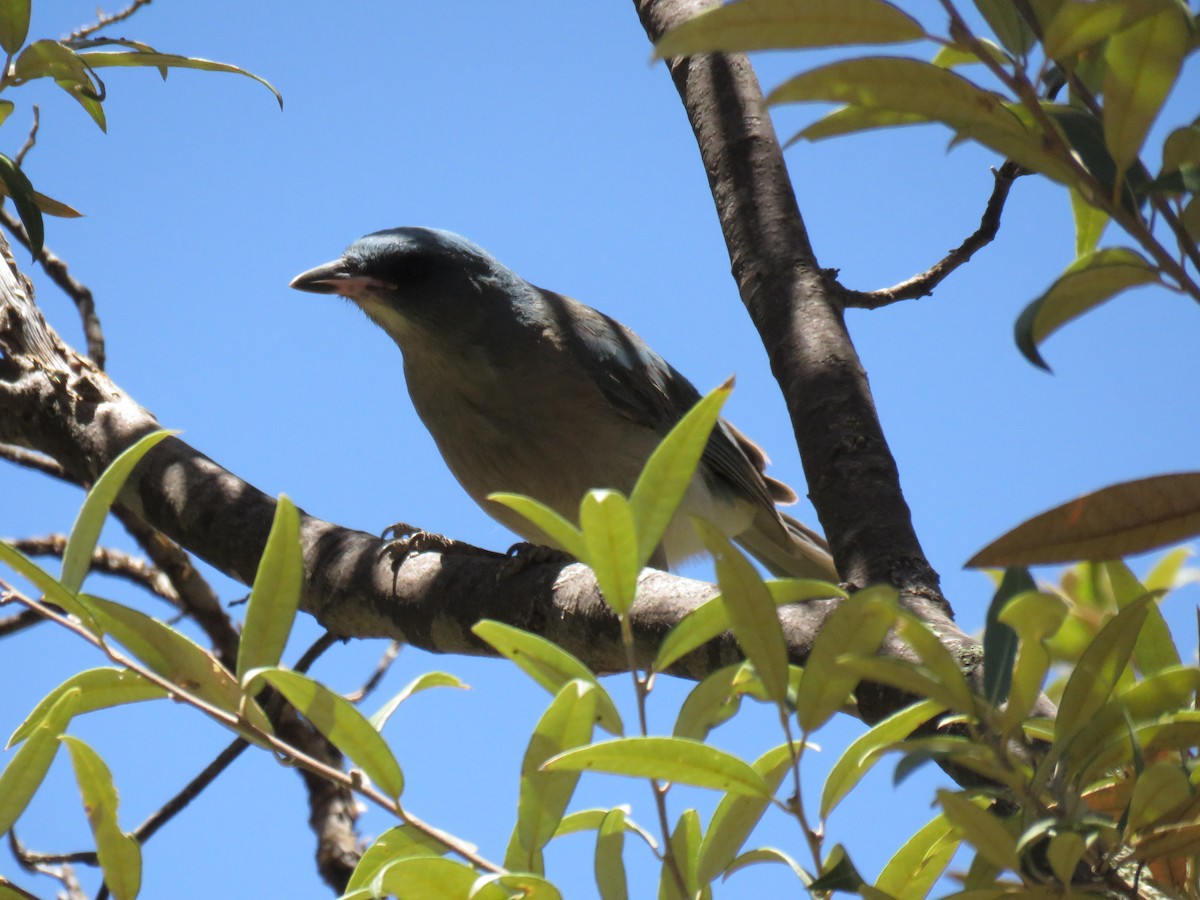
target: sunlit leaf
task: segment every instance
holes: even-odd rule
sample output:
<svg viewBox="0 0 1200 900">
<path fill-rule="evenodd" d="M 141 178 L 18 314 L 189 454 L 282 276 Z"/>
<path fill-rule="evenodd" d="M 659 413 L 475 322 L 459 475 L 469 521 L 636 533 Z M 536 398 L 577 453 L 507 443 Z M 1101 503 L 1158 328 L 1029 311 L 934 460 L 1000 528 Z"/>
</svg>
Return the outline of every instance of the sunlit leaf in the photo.
<svg viewBox="0 0 1200 900">
<path fill-rule="evenodd" d="M 895 713 L 879 722 L 852 742 L 833 765 L 826 779 L 821 797 L 820 814 L 822 819 L 827 818 L 840 802 L 867 773 L 880 756 L 880 750 L 909 737 L 915 729 L 928 722 L 945 709 L 945 705 L 931 700 L 922 700 Z"/>
<path fill-rule="evenodd" d="M 729 665 L 709 674 L 691 690 L 681 706 L 671 735 L 696 740 L 704 740 L 712 729 L 726 721 L 736 713 L 740 706 L 741 697 L 749 690 L 748 681 L 755 680 L 753 667 L 746 662 Z"/>
<path fill-rule="evenodd" d="M 1076 242 L 1075 251 L 1077 258 L 1085 258 L 1094 253 L 1106 229 L 1110 219 L 1107 213 L 1086 201 L 1076 189 L 1072 188 L 1069 192 L 1075 227 Z"/>
<path fill-rule="evenodd" d="M 1117 484 L 1083 496 L 1041 514 L 1021 524 L 980 551 L 966 563 L 968 567 L 994 567 L 1061 563 L 1084 559 L 1102 560 L 1119 558 L 1188 539 L 1200 533 L 1200 472 L 1157 476 Z"/>
<path fill-rule="evenodd" d="M 1164 142 L 1162 152 L 1162 172 L 1166 173 L 1178 170 L 1182 167 L 1200 165 L 1200 124 L 1194 124 L 1178 128 L 1170 133 Z"/>
<path fill-rule="evenodd" d="M 646 565 L 655 551 L 690 485 L 723 406 L 734 387 L 731 379 L 704 397 L 679 421 L 659 444 L 644 467 L 630 496 L 630 506 L 637 529 L 639 568 Z"/>
<path fill-rule="evenodd" d="M 11 545 L 0 541 L 0 560 L 34 584 L 45 596 L 45 600 L 79 619 L 85 628 L 94 634 L 98 634 L 100 630 L 87 608 L 74 592 L 63 587 L 55 577 L 51 575 Z"/>
<path fill-rule="evenodd" d="M 596 883 L 602 900 L 628 900 L 628 890 L 626 873 L 623 856 L 625 829 L 626 831 L 625 812 L 622 808 L 614 808 L 606 813 L 598 828 L 594 860 L 594 871 Z"/>
<path fill-rule="evenodd" d="M 1019 866 L 1014 837 L 1006 830 L 1000 819 L 961 794 L 939 789 L 937 795 L 945 816 L 955 829 L 960 834 L 982 855 L 990 862 L 1001 869 L 1018 870 Z"/>
<path fill-rule="evenodd" d="M 29 26 L 31 9 L 31 0 L 0 0 L 0 46 L 10 55 L 15 54 L 22 46 L 27 36 Z"/>
<path fill-rule="evenodd" d="M 368 886 L 372 897 L 396 896 L 414 900 L 463 900 L 468 897 L 478 877 L 478 873 L 471 867 L 456 861 L 439 857 L 410 857 L 397 860 L 386 865 L 376 872 Z M 494 888 L 489 897 L 508 898 L 509 894 L 498 888 Z"/>
<path fill-rule="evenodd" d="M 247 607 L 237 658 L 237 674 L 239 678 L 252 669 L 276 665 L 281 658 L 297 612 L 304 579 L 303 550 L 300 543 L 300 522 L 298 510 L 286 495 L 280 495 L 264 550 L 257 569 Z"/>
<path fill-rule="evenodd" d="M 1159 762 L 1150 764 L 1136 779 L 1129 807 L 1127 827 L 1131 831 L 1136 831 L 1159 821 L 1188 802 L 1193 792 L 1186 772 L 1175 763 Z"/>
<path fill-rule="evenodd" d="M 238 74 L 250 78 L 266 87 L 275 97 L 282 110 L 283 104 L 283 97 L 267 80 L 236 66 L 203 59 L 156 52 L 86 52 L 79 54 L 80 59 L 92 68 L 111 67 L 128 67 L 181 68 Z"/>
<path fill-rule="evenodd" d="M 33 732 L 11 757 L 0 776 L 0 835 L 7 834 L 21 815 L 40 786 L 60 746 L 59 737 L 77 710 L 80 694 L 77 688 L 64 693 L 36 727 Z"/>
<path fill-rule="evenodd" d="M 722 799 L 713 814 L 699 849 L 697 873 L 701 883 L 709 883 L 731 864 L 771 803 L 766 797 L 754 797 L 731 793 Z M 764 780 L 773 795 L 793 765 L 793 748 L 785 744 L 769 750 L 753 763 L 753 768 Z"/>
<path fill-rule="evenodd" d="M 1043 45 L 1048 57 L 1069 64 L 1070 58 L 1085 48 L 1103 41 L 1116 31 L 1126 15 L 1124 4 L 1099 0 L 1064 0 L 1045 30 Z"/>
<path fill-rule="evenodd" d="M 1018 6 L 1010 0 L 974 0 L 974 4 L 1003 46 L 1016 57 L 1023 58 L 1034 45 L 1036 41 L 1036 37 L 1030 25 L 1024 19 Z"/>
<path fill-rule="evenodd" d="M 805 665 L 796 700 L 798 718 L 803 731 L 810 733 L 823 724 L 844 705 L 859 679 L 857 674 L 841 666 L 838 660 L 847 654 L 870 655 L 875 652 L 895 620 L 894 591 L 883 587 L 873 587 L 853 594 L 849 599 L 843 600 L 826 621 L 817 636 Z"/>
<path fill-rule="evenodd" d="M 363 853 L 350 877 L 345 890 L 346 894 L 367 886 L 383 866 L 396 860 L 421 856 L 434 857 L 443 855 L 448 848 L 411 826 L 401 825 L 392 828 L 380 835 Z"/>
<path fill-rule="evenodd" d="M 905 610 L 901 610 L 897 624 L 897 632 L 916 652 L 922 666 L 929 671 L 942 689 L 942 696 L 953 700 L 951 708 L 957 712 L 974 713 L 975 697 L 963 673 L 963 665 L 939 639 L 932 629 L 917 616 Z"/>
<path fill-rule="evenodd" d="M 782 850 L 770 847 L 761 847 L 742 854 L 726 869 L 726 877 L 743 868 L 764 863 L 777 863 L 788 867 L 800 880 L 803 885 L 811 884 L 815 879 L 790 856 Z"/>
<path fill-rule="evenodd" d="M 1017 726 L 1033 710 L 1052 659 L 1045 645 L 1046 639 L 1057 632 L 1069 612 L 1066 603 L 1058 596 L 1027 590 L 1011 598 L 999 612 L 998 620 L 1012 627 L 1019 634 L 1019 649 L 1013 668 L 1010 688 L 1002 718 L 1002 727 L 1006 733 Z"/>
<path fill-rule="evenodd" d="M 77 689 L 80 693 L 75 715 L 129 703 L 165 698 L 169 695 L 165 690 L 151 683 L 133 670 L 106 667 L 92 669 L 78 673 L 65 681 L 44 697 L 10 737 L 7 746 L 11 747 L 28 737 L 54 706 L 60 697 L 70 690 Z"/>
<path fill-rule="evenodd" d="M 875 887 L 900 900 L 924 900 L 947 867 L 961 842 L 944 815 L 939 814 L 914 834 L 890 859 L 884 867 L 875 883 Z"/>
<path fill-rule="evenodd" d="M 573 679 L 585 680 L 596 688 L 596 712 L 598 724 L 611 734 L 618 735 L 623 733 L 621 718 L 610 696 L 599 683 L 595 675 L 576 657 L 544 638 L 502 623 L 483 619 L 471 628 L 474 634 L 524 671 L 552 695 L 556 695 L 565 683 Z"/>
<path fill-rule="evenodd" d="M 638 736 L 601 742 L 562 753 L 547 761 L 543 767 L 549 771 L 595 771 L 628 776 L 650 778 L 754 796 L 770 796 L 771 792 L 761 776 L 747 763 L 733 755 L 697 741 L 670 737 L 646 737 Z"/>
<path fill-rule="evenodd" d="M 554 885 L 538 875 L 526 872 L 509 872 L 481 876 L 476 880 L 467 896 L 467 900 L 508 900 L 513 897 L 522 900 L 562 900 L 562 895 Z M 405 900 L 421 900 L 418 896 L 411 893 L 404 895 Z"/>
<path fill-rule="evenodd" d="M 845 106 L 837 109 L 802 129 L 787 141 L 787 147 L 801 139 L 813 141 L 880 128 L 897 127 L 918 124 L 928 124 L 933 120 L 919 114 L 857 106 Z"/>
<path fill-rule="evenodd" d="M 141 887 L 142 864 L 140 845 L 133 836 L 122 831 L 117 818 L 118 796 L 109 769 L 97 752 L 80 739 L 63 734 L 60 739 L 68 748 L 83 803 L 95 842 L 97 855 L 107 889 L 118 900 L 134 900 Z"/>
<path fill-rule="evenodd" d="M 73 525 L 66 549 L 63 554 L 61 582 L 69 590 L 75 592 L 79 590 L 90 566 L 93 553 L 109 510 L 135 467 L 154 446 L 177 432 L 159 430 L 146 435 L 122 452 L 103 472 L 89 491 Z"/>
<path fill-rule="evenodd" d="M 1138 670 L 1148 675 L 1161 670 L 1178 666 L 1181 660 L 1167 624 L 1160 610 L 1155 596 L 1154 600 L 1146 605 L 1147 616 L 1135 645 L 1134 656 Z M 1117 609 L 1122 608 L 1150 593 L 1123 561 L 1115 560 L 1097 564 L 1096 570 L 1098 579 L 1112 592 Z"/>
<path fill-rule="evenodd" d="M 377 731 L 382 731 L 387 722 L 402 703 L 414 694 L 435 687 L 449 687 L 467 689 L 467 685 L 455 676 L 444 672 L 435 671 L 424 673 L 411 681 L 369 718 L 372 725 Z"/>
<path fill-rule="evenodd" d="M 618 614 L 626 613 L 634 601 L 641 564 L 639 559 L 638 538 L 629 501 L 618 492 L 609 490 L 592 490 L 585 495 L 580 506 L 580 524 L 587 550 L 587 562 L 594 572 L 604 600 Z"/>
<path fill-rule="evenodd" d="M 667 848 L 676 864 L 673 868 L 664 864 L 661 868 L 658 897 L 662 900 L 688 900 L 698 896 L 700 889 L 697 868 L 701 828 L 698 814 L 695 809 L 687 809 L 681 815 L 673 831 Z M 676 872 L 682 875 L 685 890 L 681 892 Z"/>
<path fill-rule="evenodd" d="M 787 701 L 788 664 L 786 643 L 775 605 L 762 579 L 753 565 L 717 528 L 699 519 L 694 519 L 694 524 L 708 552 L 713 556 L 723 603 L 740 647 L 754 666 L 771 699 L 782 707 Z"/>
<path fill-rule="evenodd" d="M 1146 135 L 1163 102 L 1174 85 L 1188 46 L 1188 23 L 1179 9 L 1167 8 L 1110 36 L 1105 46 L 1104 57 L 1107 67 L 1104 80 L 1104 124 L 1105 138 L 1120 171 L 1127 169 L 1137 158 Z"/>
<path fill-rule="evenodd" d="M 404 781 L 400 767 L 386 742 L 352 703 L 318 682 L 301 673 L 282 669 L 263 668 L 249 671 L 244 677 L 248 689 L 259 681 L 265 681 L 280 692 L 322 735 L 354 762 L 387 796 L 397 799 L 403 791 Z"/>
<path fill-rule="evenodd" d="M 980 63 L 984 61 L 974 48 L 965 44 L 942 45 L 931 61 L 933 65 L 945 68 L 953 68 L 963 65 Z M 995 43 L 985 38 L 979 38 L 978 42 L 984 51 L 983 56 L 1003 66 L 1009 66 L 1012 62 L 1012 58 L 1004 49 Z"/>
<path fill-rule="evenodd" d="M 501 504 L 517 513 L 541 530 L 555 547 L 562 550 L 579 560 L 587 560 L 588 552 L 582 534 L 578 528 L 554 510 L 534 499 L 517 494 L 505 493 L 493 493 L 488 496 L 488 500 Z"/>
<path fill-rule="evenodd" d="M 656 45 L 655 55 L 664 58 L 710 52 L 741 52 L 765 49 L 805 48 L 840 45 L 897 43 L 921 39 L 925 34 L 918 22 L 893 5 L 879 0 L 742 0 L 700 12 L 669 31 Z"/>
</svg>

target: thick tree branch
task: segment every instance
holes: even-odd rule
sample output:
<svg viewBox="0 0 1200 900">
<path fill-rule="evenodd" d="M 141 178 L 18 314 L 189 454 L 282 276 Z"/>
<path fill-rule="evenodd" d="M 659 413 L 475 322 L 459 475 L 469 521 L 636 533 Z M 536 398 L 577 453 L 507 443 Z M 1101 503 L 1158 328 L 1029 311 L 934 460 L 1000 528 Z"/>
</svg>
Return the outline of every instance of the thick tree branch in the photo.
<svg viewBox="0 0 1200 900">
<path fill-rule="evenodd" d="M 810 492 L 843 579 L 860 586 L 886 581 L 903 589 L 907 601 L 919 607 L 945 607 L 937 575 L 926 560 L 912 525 L 910 512 L 901 491 L 897 468 L 881 429 L 865 373 L 844 324 L 840 289 L 817 263 L 800 213 L 779 145 L 750 62 L 742 55 L 708 54 L 667 62 L 696 136 L 729 251 L 734 276 L 744 302 L 766 348 L 772 368 L 787 403 Z M 652 43 L 678 22 L 715 3 L 710 0 L 634 0 L 646 32 Z"/>
</svg>

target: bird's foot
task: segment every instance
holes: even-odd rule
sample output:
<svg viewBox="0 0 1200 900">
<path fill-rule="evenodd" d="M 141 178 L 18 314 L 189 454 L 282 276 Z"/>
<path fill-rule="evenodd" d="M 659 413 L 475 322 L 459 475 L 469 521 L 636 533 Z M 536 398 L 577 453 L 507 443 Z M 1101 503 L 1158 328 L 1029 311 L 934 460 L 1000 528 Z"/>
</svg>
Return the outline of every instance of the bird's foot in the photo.
<svg viewBox="0 0 1200 900">
<path fill-rule="evenodd" d="M 546 563 L 570 564 L 577 561 L 574 557 L 567 553 L 558 549 L 528 542 L 518 542 L 510 547 L 505 555 L 509 558 L 497 575 L 497 579 L 512 577 L 531 565 Z"/>
<path fill-rule="evenodd" d="M 389 556 L 394 567 L 398 567 L 408 556 L 424 552 L 457 553 L 483 552 L 472 546 L 437 533 L 429 532 L 400 521 L 389 526 L 383 531 L 381 536 L 385 541 L 380 553 Z"/>
</svg>

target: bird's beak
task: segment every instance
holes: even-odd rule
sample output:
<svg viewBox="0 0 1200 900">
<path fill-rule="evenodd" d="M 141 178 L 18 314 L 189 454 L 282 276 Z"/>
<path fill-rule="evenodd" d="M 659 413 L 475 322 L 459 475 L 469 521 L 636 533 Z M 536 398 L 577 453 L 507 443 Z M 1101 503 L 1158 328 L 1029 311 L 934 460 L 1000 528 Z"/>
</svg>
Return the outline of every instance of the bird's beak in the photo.
<svg viewBox="0 0 1200 900">
<path fill-rule="evenodd" d="M 322 294 L 338 294 L 351 297 L 361 286 L 362 278 L 351 273 L 344 259 L 339 259 L 306 271 L 296 276 L 290 283 L 291 288 L 307 292 Z"/>
</svg>

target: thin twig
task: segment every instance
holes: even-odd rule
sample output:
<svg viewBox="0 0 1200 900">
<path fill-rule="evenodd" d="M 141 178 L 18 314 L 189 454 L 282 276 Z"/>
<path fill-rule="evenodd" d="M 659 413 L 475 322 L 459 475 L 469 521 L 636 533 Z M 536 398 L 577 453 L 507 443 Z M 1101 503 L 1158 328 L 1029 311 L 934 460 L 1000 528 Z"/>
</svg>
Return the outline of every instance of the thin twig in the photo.
<svg viewBox="0 0 1200 900">
<path fill-rule="evenodd" d="M 79 484 L 57 461 L 47 455 L 12 444 L 0 443 L 0 459 L 5 459 L 16 464 L 39 471 L 47 475 L 72 484 Z"/>
<path fill-rule="evenodd" d="M 80 317 L 87 347 L 87 354 L 97 367 L 103 369 L 106 361 L 105 340 L 101 324 L 96 313 L 92 291 L 70 274 L 67 264 L 47 247 L 43 246 L 39 261 L 48 276 L 74 303 Z M 30 248 L 29 240 L 21 221 L 5 208 L 0 208 L 0 222 L 25 248 Z"/>
<path fill-rule="evenodd" d="M 65 39 L 67 43 L 85 38 L 111 25 L 129 18 L 140 8 L 149 4 L 153 0 L 134 0 L 129 6 L 122 10 L 107 16 L 100 14 L 96 22 L 82 27 L 74 31 Z"/>
<path fill-rule="evenodd" d="M 296 672 L 306 673 L 321 655 L 336 643 L 338 639 L 332 632 L 325 631 L 301 656 L 293 667 Z"/>
<path fill-rule="evenodd" d="M 38 624 L 45 620 L 33 610 L 24 610 L 14 615 L 0 620 L 0 639 L 24 630 Z"/>
<path fill-rule="evenodd" d="M 179 596 L 167 576 L 144 559 L 110 548 L 98 547 L 94 550 L 88 571 L 99 572 L 121 578 L 145 589 L 176 607 L 182 605 Z M 27 556 L 52 556 L 61 558 L 66 549 L 68 538 L 60 533 L 45 536 L 11 539 L 6 541 Z"/>
<path fill-rule="evenodd" d="M 38 104 L 32 105 L 32 122 L 30 130 L 25 142 L 16 155 L 14 160 L 18 167 L 21 167 L 26 156 L 35 146 L 40 123 L 40 110 Z"/>
<path fill-rule="evenodd" d="M 373 673 L 361 687 L 355 691 L 346 695 L 346 699 L 355 704 L 360 703 L 371 693 L 376 689 L 395 660 L 403 646 L 401 641 L 392 641 L 381 657 Z"/>
<path fill-rule="evenodd" d="M 843 304 L 850 308 L 876 309 L 901 301 L 930 295 L 935 287 L 956 269 L 970 260 L 974 253 L 992 241 L 998 232 L 1003 208 L 1014 180 L 1028 172 L 1010 160 L 993 172 L 994 186 L 977 230 L 941 260 L 923 273 L 891 287 L 869 292 L 845 291 Z"/>
</svg>

